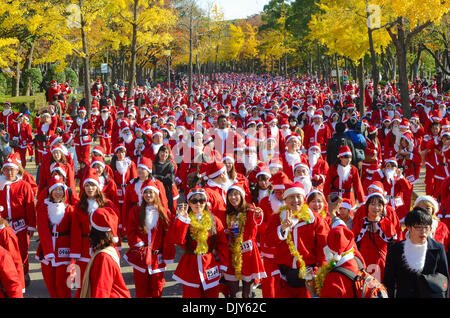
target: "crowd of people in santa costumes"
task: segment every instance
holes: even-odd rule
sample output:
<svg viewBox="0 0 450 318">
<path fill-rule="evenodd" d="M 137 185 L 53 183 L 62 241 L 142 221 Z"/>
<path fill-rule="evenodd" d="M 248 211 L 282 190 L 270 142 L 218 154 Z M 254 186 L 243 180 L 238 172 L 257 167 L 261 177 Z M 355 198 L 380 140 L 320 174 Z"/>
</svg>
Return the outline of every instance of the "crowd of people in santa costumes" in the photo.
<svg viewBox="0 0 450 318">
<path fill-rule="evenodd" d="M 161 298 L 168 279 L 182 284 L 184 298 L 239 297 L 255 297 L 254 289 L 260 286 L 264 298 L 354 297 L 351 283 L 336 268 L 343 267 L 357 273 L 361 265 L 382 283 L 390 246 L 409 238 L 404 222 L 412 207 L 423 209 L 432 216 L 429 238 L 441 244 L 448 256 L 450 216 L 450 158 L 449 95 L 437 90 L 435 83 L 422 87 L 420 80 L 410 84 L 411 118 L 404 117 L 396 84 L 374 87 L 370 81 L 363 92 L 354 81 L 345 80 L 340 91 L 333 79 L 322 80 L 309 76 L 284 77 L 223 73 L 214 81 L 196 81 L 189 96 L 187 78 L 181 78 L 169 89 L 163 85 L 139 86 L 131 91 L 124 85 L 105 89 L 99 78 L 91 87 L 92 105 L 67 106 L 68 85 L 53 82 L 48 92 L 48 106 L 38 110 L 33 119 L 13 110 L 11 103 L 6 103 L 0 118 L 12 140 L 18 141 L 1 167 L 0 188 L 0 260 L 6 274 L 0 276 L 0 296 L 23 297 L 24 290 L 34 288 L 29 278 L 30 239 L 36 230 L 40 241 L 36 253 L 50 298 L 72 297 L 71 289 L 76 289 L 75 297 L 132 297 L 123 279 L 120 261 L 122 257 L 132 267 L 136 298 Z M 414 185 L 419 184 L 422 167 L 425 171 L 425 194 L 414 201 Z M 37 168 L 35 176 L 26 171 L 26 162 L 34 155 Z M 355 106 L 361 96 L 367 103 L 364 113 Z M 177 262 L 175 271 L 169 277 L 166 266 Z"/>
</svg>

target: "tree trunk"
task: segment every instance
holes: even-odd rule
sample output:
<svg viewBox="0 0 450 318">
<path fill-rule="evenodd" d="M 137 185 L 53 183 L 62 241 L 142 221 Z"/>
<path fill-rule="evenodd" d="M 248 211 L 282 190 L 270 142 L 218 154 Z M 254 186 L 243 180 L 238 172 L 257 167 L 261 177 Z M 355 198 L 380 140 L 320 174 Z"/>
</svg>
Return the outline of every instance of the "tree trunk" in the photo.
<svg viewBox="0 0 450 318">
<path fill-rule="evenodd" d="M 337 54 L 335 54 L 335 63 L 336 75 L 338 87 L 339 91 L 341 91 L 341 83 L 339 71 L 338 60 Z"/>
<path fill-rule="evenodd" d="M 366 113 L 365 102 L 365 83 L 364 78 L 365 80 L 364 58 L 361 58 L 359 62 L 358 69 L 358 75 L 359 95 L 359 101 L 358 106 L 361 118 L 362 117 L 364 117 Z"/>
<path fill-rule="evenodd" d="M 20 71 L 20 63 L 17 59 L 14 63 L 14 75 L 12 83 L 12 97 L 15 97 L 20 95 L 20 80 L 21 76 Z"/>
<path fill-rule="evenodd" d="M 128 100 L 132 97 L 135 84 L 136 68 L 137 43 L 137 24 L 138 4 L 139 0 L 134 0 L 133 7 L 133 15 L 132 32 L 131 55 L 131 60 L 128 77 L 128 81 L 129 87 L 127 96 Z"/>
<path fill-rule="evenodd" d="M 34 39 L 31 43 L 27 56 L 26 64 L 24 69 L 29 70 L 30 70 L 32 66 L 32 62 L 35 44 L 35 43 Z M 31 78 L 29 75 L 25 84 L 24 82 L 24 95 L 29 97 L 32 90 L 31 83 Z"/>
<path fill-rule="evenodd" d="M 86 36 L 85 29 L 85 22 L 83 14 L 80 14 L 81 29 L 82 44 L 84 56 L 83 58 L 84 78 L 84 89 L 85 107 L 87 112 L 87 116 L 91 115 L 90 114 L 91 106 L 90 81 L 90 72 L 89 59 L 89 55 Z M 83 6 L 83 0 L 79 0 L 79 5 L 81 9 Z"/>
</svg>

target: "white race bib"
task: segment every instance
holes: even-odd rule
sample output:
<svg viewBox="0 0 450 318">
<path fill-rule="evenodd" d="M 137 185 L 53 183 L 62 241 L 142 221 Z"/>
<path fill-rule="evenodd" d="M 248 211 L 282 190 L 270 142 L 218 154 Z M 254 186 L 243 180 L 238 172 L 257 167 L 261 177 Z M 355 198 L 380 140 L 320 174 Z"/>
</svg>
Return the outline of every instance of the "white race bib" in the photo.
<svg viewBox="0 0 450 318">
<path fill-rule="evenodd" d="M 207 280 L 212 280 L 218 277 L 219 277 L 219 270 L 217 266 L 214 267 L 210 269 L 206 270 L 206 274 Z"/>
<path fill-rule="evenodd" d="M 246 240 L 248 241 L 242 242 L 241 247 L 241 253 L 243 253 L 253 250 L 253 245 L 251 240 Z"/>
<path fill-rule="evenodd" d="M 68 258 L 70 254 L 70 248 L 59 248 L 58 251 L 58 257 L 63 258 Z"/>
</svg>

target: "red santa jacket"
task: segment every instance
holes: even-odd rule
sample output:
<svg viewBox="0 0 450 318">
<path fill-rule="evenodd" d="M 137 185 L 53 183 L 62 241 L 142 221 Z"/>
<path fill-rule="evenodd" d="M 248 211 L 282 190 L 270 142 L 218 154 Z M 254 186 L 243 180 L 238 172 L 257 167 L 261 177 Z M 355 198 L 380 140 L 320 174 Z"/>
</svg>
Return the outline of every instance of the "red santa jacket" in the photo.
<svg viewBox="0 0 450 318">
<path fill-rule="evenodd" d="M 34 231 L 36 230 L 36 214 L 34 198 L 34 194 L 30 184 L 20 178 L 13 182 L 7 182 L 1 176 L 0 187 L 0 213 L 1 217 L 7 219 L 16 234 L 21 231 L 27 230 Z"/>
<path fill-rule="evenodd" d="M 17 272 L 15 264 L 13 259 L 10 254 L 7 250 L 0 246 L 0 282 L 3 287 L 4 291 L 0 290 L 0 298 L 23 298 L 22 288 L 22 279 Z"/>
<path fill-rule="evenodd" d="M 213 219 L 213 223 L 215 227 L 215 233 L 214 241 L 211 231 L 209 231 L 207 242 L 209 250 L 206 254 L 201 255 L 193 254 L 198 244 L 195 240 L 190 237 L 189 230 L 190 219 L 177 216 L 170 231 L 170 240 L 175 244 L 180 246 L 186 251 L 182 256 L 173 275 L 173 279 L 185 285 L 196 288 L 202 287 L 204 291 L 210 289 L 219 285 L 220 275 L 221 271 L 226 271 L 229 265 L 229 248 L 227 239 L 222 222 L 214 215 L 210 214 Z M 217 259 L 212 252 L 213 248 L 217 252 Z"/>
<path fill-rule="evenodd" d="M 226 191 L 220 187 L 220 185 L 216 183 L 212 180 L 208 180 L 204 187 L 208 200 L 208 204 L 210 204 L 210 210 L 215 216 L 219 218 L 222 224 L 226 224 Z"/>
<path fill-rule="evenodd" d="M 354 282 L 347 277 L 340 273 L 331 271 L 327 275 L 324 280 L 320 293 L 320 298 L 354 298 Z M 357 263 L 354 258 L 353 254 L 344 257 L 341 261 L 339 261 L 338 266 L 350 270 L 356 274 L 360 273 L 359 272 L 359 268 Z"/>
<path fill-rule="evenodd" d="M 308 213 L 310 217 L 309 222 L 298 220 L 294 221 L 294 225 L 283 233 L 281 231 L 281 222 L 285 220 L 286 216 L 286 210 L 279 213 L 273 214 L 267 227 L 266 241 L 268 245 L 275 248 L 275 253 L 274 258 L 276 263 L 285 265 L 291 268 L 298 268 L 299 264 L 291 253 L 287 242 L 288 232 L 291 232 L 294 245 L 297 250 L 302 257 L 306 266 L 321 266 L 326 262 L 323 249 L 327 244 L 326 240 L 329 232 L 329 227 L 324 218 L 308 209 Z M 279 274 L 279 271 L 273 274 Z M 285 279 L 282 275 L 281 279 Z"/>
<path fill-rule="evenodd" d="M 18 274 L 21 281 L 22 290 L 25 286 L 24 273 L 22 257 L 21 256 L 19 246 L 18 239 L 11 227 L 4 224 L 0 224 L 0 246 L 7 250 L 11 256 L 15 265 Z"/>
<path fill-rule="evenodd" d="M 36 253 L 36 258 L 45 264 L 50 264 L 54 266 L 68 265 L 70 262 L 70 252 L 71 232 L 70 234 L 73 213 L 74 209 L 73 206 L 62 203 L 62 209 L 64 210 L 57 213 L 63 213 L 63 217 L 58 220 L 52 219 L 51 215 L 57 212 L 56 204 L 47 199 L 37 207 L 37 228 L 39 236 L 39 244 Z"/>
<path fill-rule="evenodd" d="M 111 116 L 109 116 L 106 121 L 104 120 L 100 117 L 98 118 L 95 124 L 95 127 L 98 133 L 98 137 L 103 138 L 111 138 L 113 129 L 113 120 Z"/>
<path fill-rule="evenodd" d="M 395 210 L 401 222 L 410 210 L 410 203 L 412 199 L 412 193 L 413 185 L 404 177 L 395 177 L 393 182 L 388 181 L 386 177 L 383 178 L 383 184 L 389 203 Z"/>
<path fill-rule="evenodd" d="M 74 138 L 74 142 L 75 146 L 81 146 L 90 145 L 92 142 L 92 136 L 95 132 L 95 128 L 93 123 L 89 118 L 79 125 L 75 120 L 70 128 L 70 132 L 73 134 Z"/>
<path fill-rule="evenodd" d="M 324 194 L 326 198 L 331 192 L 336 192 L 343 198 L 349 199 L 353 207 L 356 205 L 356 198 L 360 204 L 365 202 L 365 198 L 364 191 L 362 187 L 361 181 L 358 170 L 355 166 L 351 166 L 350 174 L 347 180 L 341 180 L 338 174 L 337 169 L 337 165 L 330 165 L 327 176 L 324 185 Z"/>
<path fill-rule="evenodd" d="M 74 208 L 71 229 L 70 254 L 70 258 L 74 258 L 80 261 L 85 262 L 89 262 L 91 255 L 90 250 L 91 252 L 90 242 L 88 236 L 91 230 L 90 215 L 88 211 L 83 211 L 78 204 Z M 120 212 L 117 206 L 114 205 L 114 203 L 107 199 L 103 207 L 118 215 L 120 221 Z M 118 228 L 116 232 L 117 234 Z"/>
<path fill-rule="evenodd" d="M 102 252 L 96 255 L 89 272 L 89 277 L 91 289 L 91 298 L 131 298 L 131 295 L 124 281 L 120 268 L 120 255 L 116 248 L 117 257 L 112 258 L 109 254 Z"/>
<path fill-rule="evenodd" d="M 323 122 L 316 130 L 315 125 L 311 124 L 307 125 L 304 129 L 304 146 L 307 150 L 312 143 L 319 143 L 321 147 L 321 153 L 326 155 L 326 152 L 328 141 L 331 137 L 331 133 L 328 126 Z"/>
<path fill-rule="evenodd" d="M 152 228 L 147 228 L 148 233 L 144 232 L 140 224 L 140 219 L 141 207 L 136 205 L 129 211 L 129 215 L 127 227 L 127 236 L 130 249 L 124 257 L 134 268 L 142 272 L 147 271 L 151 274 L 165 271 L 167 264 L 172 264 L 175 257 L 175 249 L 173 244 L 171 244 L 168 238 L 168 229 L 170 228 L 171 218 L 170 213 L 168 213 L 168 225 L 163 221 L 159 215 Z M 140 252 L 145 249 L 144 258 Z"/>
</svg>

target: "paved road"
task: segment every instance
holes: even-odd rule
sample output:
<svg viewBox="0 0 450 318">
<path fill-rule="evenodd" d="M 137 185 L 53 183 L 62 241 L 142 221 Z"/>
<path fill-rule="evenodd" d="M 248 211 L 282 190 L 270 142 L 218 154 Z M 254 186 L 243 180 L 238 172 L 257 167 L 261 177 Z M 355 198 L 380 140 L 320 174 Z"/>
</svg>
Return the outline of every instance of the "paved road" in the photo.
<svg viewBox="0 0 450 318">
<path fill-rule="evenodd" d="M 40 263 L 35 258 L 35 253 L 37 246 L 38 235 L 35 233 L 31 240 L 29 253 L 30 261 L 30 273 L 31 283 L 24 296 L 27 298 L 49 298 L 48 292 L 42 277 Z M 165 274 L 166 284 L 163 293 L 163 297 L 174 298 L 181 298 L 182 294 L 182 285 L 172 280 L 172 275 L 177 265 L 177 263 L 181 255 L 181 251 L 177 249 L 176 257 L 174 263 L 169 265 Z M 134 283 L 132 269 L 125 260 L 121 257 L 121 267 L 124 278 L 133 298 L 135 297 Z M 414 187 L 415 192 L 418 196 L 425 192 L 424 177 L 425 169 L 422 169 L 421 174 L 421 180 Z M 33 162 L 28 162 L 26 170 L 35 176 L 36 176 L 36 167 Z M 128 249 L 127 243 L 122 243 L 122 249 L 121 254 L 125 253 Z M 255 289 L 256 297 L 258 298 L 262 297 L 261 290 L 260 288 Z"/>
</svg>

